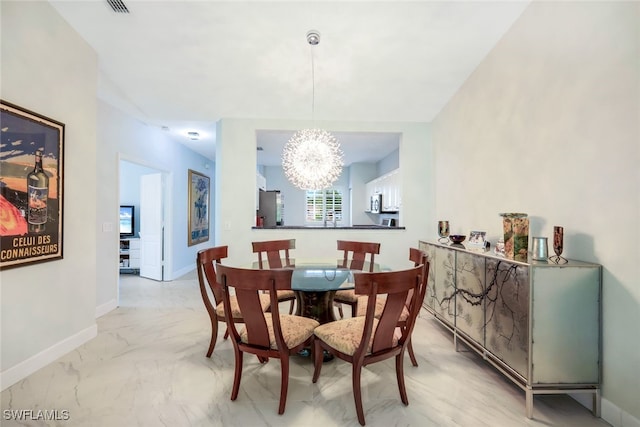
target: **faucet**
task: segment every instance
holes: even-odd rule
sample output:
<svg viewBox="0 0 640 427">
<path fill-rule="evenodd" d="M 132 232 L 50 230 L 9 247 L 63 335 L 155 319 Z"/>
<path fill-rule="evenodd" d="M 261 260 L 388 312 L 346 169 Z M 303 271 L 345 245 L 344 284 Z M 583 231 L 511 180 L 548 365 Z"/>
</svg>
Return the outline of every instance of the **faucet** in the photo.
<svg viewBox="0 0 640 427">
<path fill-rule="evenodd" d="M 337 227 L 337 221 L 336 217 L 333 212 L 334 211 L 326 211 L 324 219 L 324 225 L 325 229 L 327 227 L 328 217 L 331 216 L 331 220 L 328 220 L 333 223 L 333 228 Z"/>
</svg>

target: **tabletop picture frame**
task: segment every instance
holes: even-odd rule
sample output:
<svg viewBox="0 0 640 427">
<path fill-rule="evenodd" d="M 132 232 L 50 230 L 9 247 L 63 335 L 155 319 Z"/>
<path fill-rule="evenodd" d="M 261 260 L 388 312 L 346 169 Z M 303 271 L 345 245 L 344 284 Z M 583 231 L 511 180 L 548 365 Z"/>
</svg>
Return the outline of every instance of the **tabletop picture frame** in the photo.
<svg viewBox="0 0 640 427">
<path fill-rule="evenodd" d="M 486 236 L 486 231 L 470 231 L 469 239 L 467 245 L 468 249 L 484 251 L 486 249 L 487 243 L 485 236 Z"/>
<path fill-rule="evenodd" d="M 0 270 L 32 264 L 63 259 L 63 196 L 64 148 L 65 124 L 0 99 L 0 122 L 2 126 L 0 149 Z"/>
<path fill-rule="evenodd" d="M 210 230 L 210 211 L 209 207 L 210 191 L 210 178 L 202 173 L 189 169 L 188 172 L 188 246 L 192 246 L 209 240 Z"/>
</svg>

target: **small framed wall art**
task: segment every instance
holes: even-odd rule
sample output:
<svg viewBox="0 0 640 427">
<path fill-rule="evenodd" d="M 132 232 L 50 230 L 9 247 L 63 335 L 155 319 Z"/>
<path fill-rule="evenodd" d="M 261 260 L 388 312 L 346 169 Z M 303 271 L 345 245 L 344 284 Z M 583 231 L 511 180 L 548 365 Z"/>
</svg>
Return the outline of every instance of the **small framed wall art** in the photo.
<svg viewBox="0 0 640 427">
<path fill-rule="evenodd" d="M 209 217 L 210 181 L 209 177 L 193 170 L 188 170 L 188 247 L 209 240 Z"/>
<path fill-rule="evenodd" d="M 62 259 L 63 229 L 63 176 L 64 124 L 54 120 L 4 101 L 0 101 L 1 142 L 0 147 L 0 269 L 23 266 L 28 264 Z"/>
</svg>

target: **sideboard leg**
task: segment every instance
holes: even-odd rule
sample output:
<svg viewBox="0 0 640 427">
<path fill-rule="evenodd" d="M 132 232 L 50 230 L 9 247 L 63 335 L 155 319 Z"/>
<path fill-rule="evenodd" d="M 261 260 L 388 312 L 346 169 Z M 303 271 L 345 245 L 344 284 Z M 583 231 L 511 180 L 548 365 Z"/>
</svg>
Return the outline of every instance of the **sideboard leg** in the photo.
<svg viewBox="0 0 640 427">
<path fill-rule="evenodd" d="M 601 395 L 600 390 L 598 387 L 593 395 L 593 405 L 592 407 L 593 411 L 592 411 L 594 416 L 600 418 L 601 416 Z"/>
<path fill-rule="evenodd" d="M 533 391 L 529 388 L 528 387 L 525 391 L 526 399 L 526 414 L 527 418 L 532 419 L 533 417 Z"/>
</svg>

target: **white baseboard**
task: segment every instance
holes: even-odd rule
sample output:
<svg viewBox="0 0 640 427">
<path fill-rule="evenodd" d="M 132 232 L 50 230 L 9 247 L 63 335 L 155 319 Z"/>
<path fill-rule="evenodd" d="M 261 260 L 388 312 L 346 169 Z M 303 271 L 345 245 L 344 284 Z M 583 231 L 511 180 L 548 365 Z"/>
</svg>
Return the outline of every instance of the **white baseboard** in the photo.
<svg viewBox="0 0 640 427">
<path fill-rule="evenodd" d="M 118 307 L 117 300 L 113 299 L 97 307 L 96 308 L 96 313 L 95 315 L 96 319 L 104 315 L 117 308 Z"/>
<path fill-rule="evenodd" d="M 614 427 L 640 427 L 640 419 L 639 419 L 618 407 L 609 401 L 603 398 L 601 402 L 601 418 L 610 424 Z"/>
<path fill-rule="evenodd" d="M 610 424 L 614 427 L 640 427 L 640 420 L 632 415 L 623 410 L 604 398 L 601 398 L 601 418 Z M 570 393 L 570 396 L 583 406 L 592 412 L 593 395 L 588 393 Z"/>
<path fill-rule="evenodd" d="M 0 390 L 4 390 L 54 361 L 64 355 L 97 336 L 97 324 L 93 325 L 61 341 L 12 367 L 0 372 Z"/>
<path fill-rule="evenodd" d="M 191 266 L 188 266 L 179 270 L 175 271 L 174 272 L 172 277 L 166 278 L 164 279 L 167 280 L 173 280 L 189 273 L 194 270 L 196 269 L 195 265 Z"/>
</svg>

